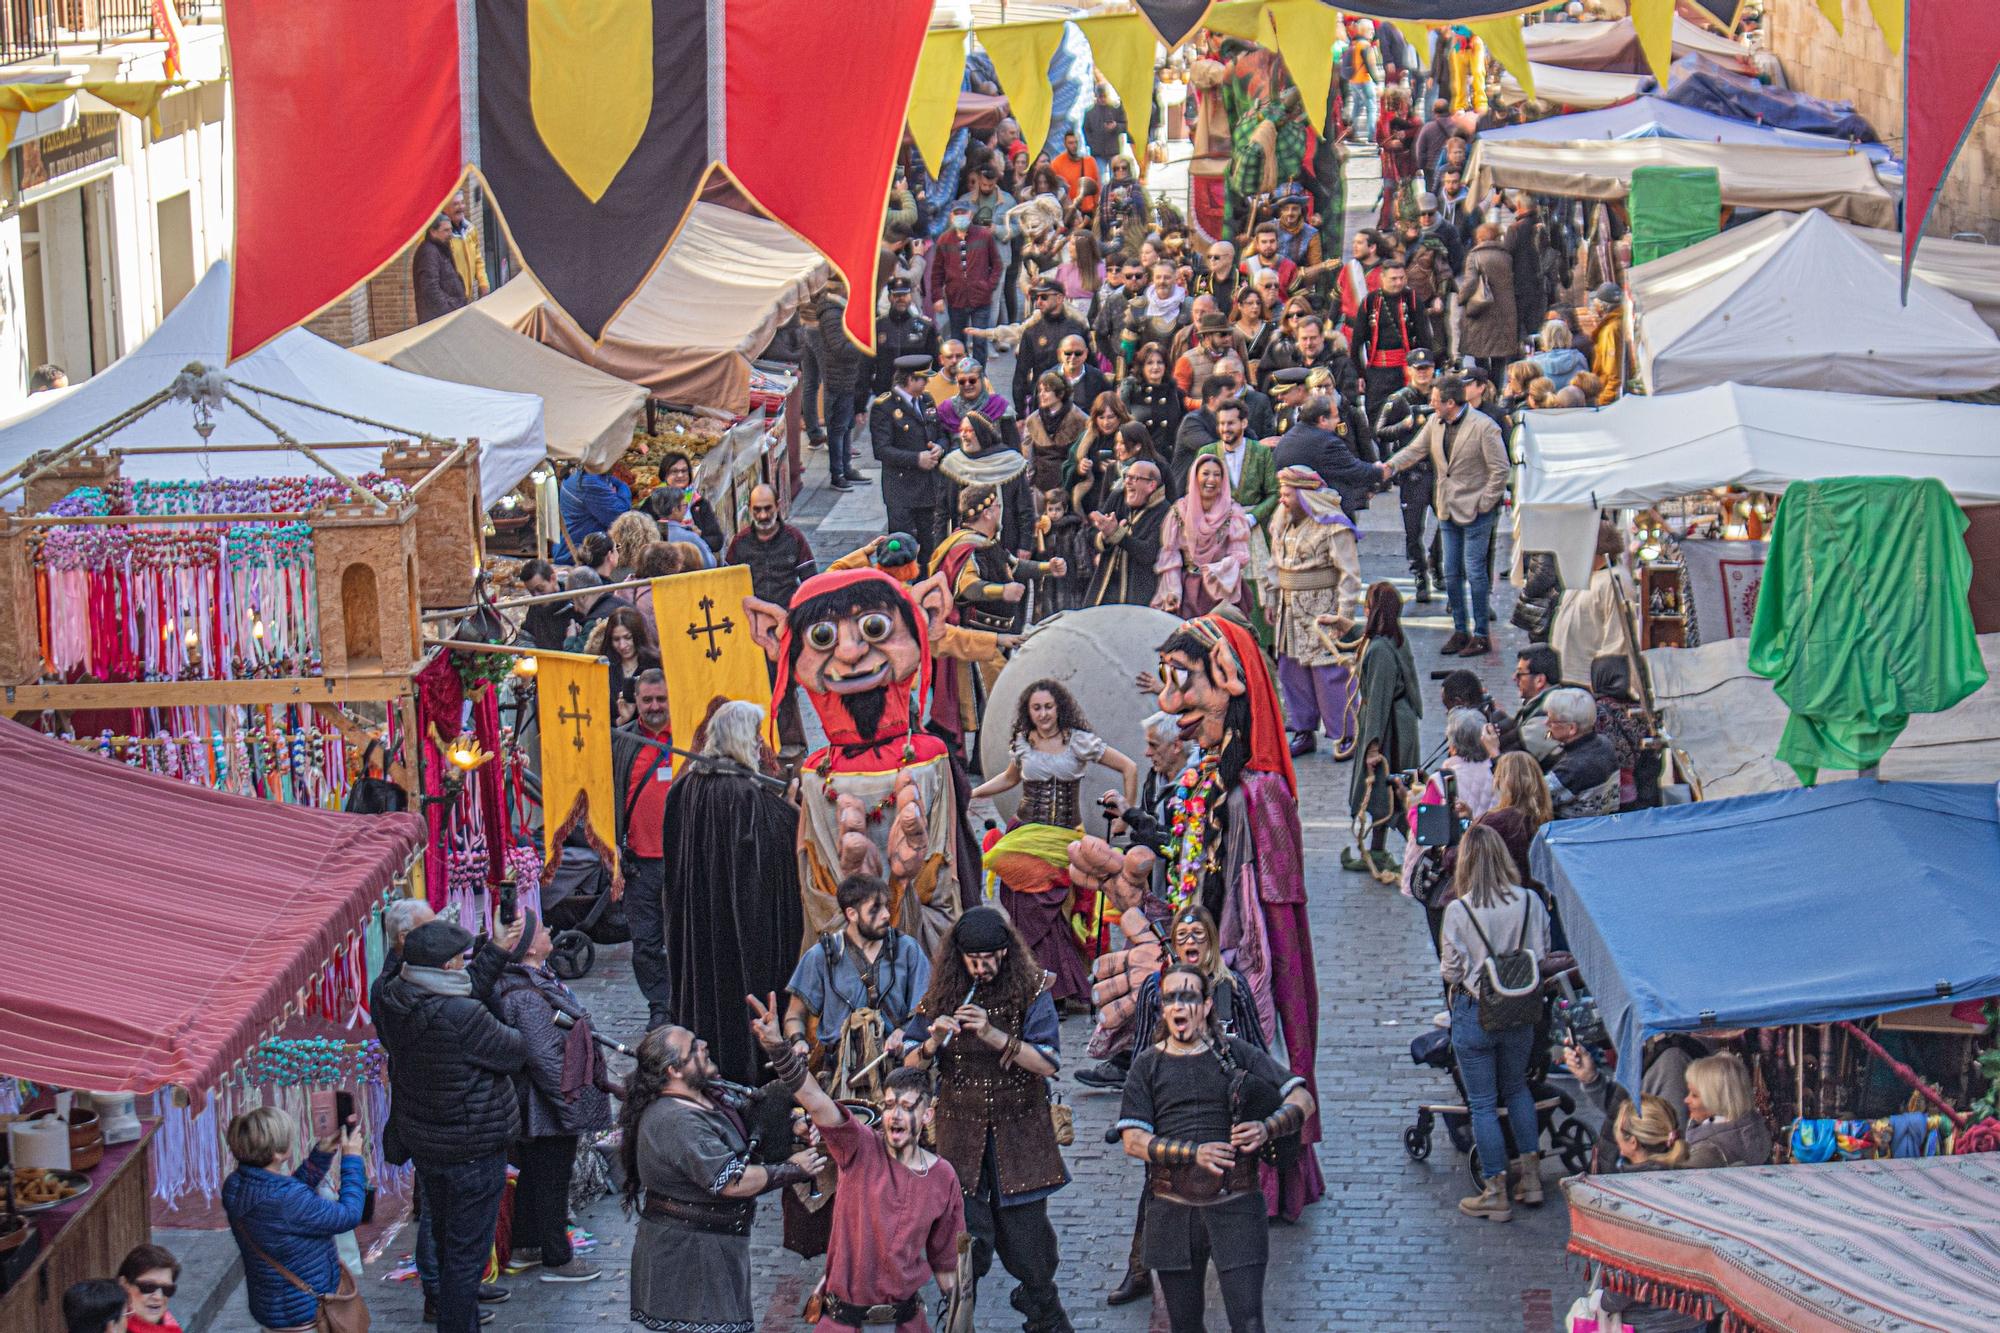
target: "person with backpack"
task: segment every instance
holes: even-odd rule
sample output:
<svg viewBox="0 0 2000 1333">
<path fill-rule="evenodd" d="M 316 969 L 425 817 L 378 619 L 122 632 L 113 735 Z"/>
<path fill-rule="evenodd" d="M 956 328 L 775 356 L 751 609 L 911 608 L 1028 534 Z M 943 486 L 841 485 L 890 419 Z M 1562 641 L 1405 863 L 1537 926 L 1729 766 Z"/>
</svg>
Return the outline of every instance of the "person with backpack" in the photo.
<svg viewBox="0 0 2000 1333">
<path fill-rule="evenodd" d="M 1549 951 L 1549 918 L 1539 896 L 1517 885 L 1517 870 L 1501 836 L 1478 824 L 1467 828 L 1459 846 L 1452 895 L 1441 924 L 1440 970 L 1449 995 L 1451 1044 L 1464 1083 L 1476 1145 L 1481 1192 L 1460 1201 L 1461 1212 L 1496 1222 L 1511 1221 L 1513 1200 L 1536 1206 L 1542 1201 L 1537 1113 L 1527 1077 L 1541 1006 L 1539 959 Z M 1502 1126 L 1498 1108 L 1505 1103 L 1509 1124 Z M 1509 1164 L 1518 1180 L 1510 1199 Z M 1522 1151 L 1509 1157 L 1508 1135 Z"/>
</svg>

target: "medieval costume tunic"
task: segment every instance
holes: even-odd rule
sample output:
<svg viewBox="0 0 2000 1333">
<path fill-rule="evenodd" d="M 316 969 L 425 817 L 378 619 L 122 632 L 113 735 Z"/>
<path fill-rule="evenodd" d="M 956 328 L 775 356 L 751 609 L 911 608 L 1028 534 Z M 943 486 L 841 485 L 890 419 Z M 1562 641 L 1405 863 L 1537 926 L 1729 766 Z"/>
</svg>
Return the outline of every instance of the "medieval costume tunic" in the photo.
<svg viewBox="0 0 2000 1333">
<path fill-rule="evenodd" d="M 940 1157 L 921 1173 L 894 1158 L 881 1131 L 862 1126 L 850 1113 L 837 1125 L 819 1130 L 826 1153 L 840 1173 L 833 1204 L 825 1283 L 827 1294 L 853 1306 L 895 1305 L 920 1292 L 936 1272 L 950 1272 L 955 1268 L 957 1239 L 965 1230 L 964 1203 L 959 1181 L 950 1163 Z M 897 1333 L 930 1333 L 920 1302 L 914 1316 L 894 1325 Z M 820 1333 L 846 1333 L 860 1326 L 842 1322 L 829 1313 L 819 1321 Z"/>
<path fill-rule="evenodd" d="M 1250 561 L 1248 516 L 1232 500 L 1226 468 L 1219 459 L 1208 465 L 1198 459 L 1190 474 L 1186 493 L 1169 510 L 1162 527 L 1161 549 L 1154 566 L 1160 580 L 1152 604 L 1190 619 L 1203 616 L 1220 604 L 1234 604 L 1248 614 L 1244 577 Z M 1221 471 L 1223 483 L 1215 500 L 1204 508 L 1198 490 L 1198 476 L 1205 465 Z M 1166 606 L 1175 597 L 1178 605 Z"/>
<path fill-rule="evenodd" d="M 1354 688 L 1351 672 L 1317 631 L 1316 621 L 1320 615 L 1354 616 L 1362 595 L 1355 524 L 1342 511 L 1338 494 L 1326 489 L 1318 474 L 1304 467 L 1286 469 L 1281 478 L 1296 489 L 1308 511 L 1303 519 L 1282 506 L 1273 518 L 1271 562 L 1267 572 L 1266 605 L 1273 621 L 1278 670 L 1289 730 L 1311 734 L 1318 727 L 1337 743 L 1348 736 Z"/>
<path fill-rule="evenodd" d="M 1350 814 L 1358 817 L 1365 811 L 1373 825 L 1382 825 L 1396 814 L 1396 796 L 1389 777 L 1417 766 L 1421 758 L 1420 726 L 1422 707 L 1419 677 L 1407 642 L 1380 638 L 1361 642 L 1357 675 L 1361 701 L 1357 728 L 1353 738 L 1355 747 L 1350 789 Z M 1379 752 L 1379 759 L 1370 760 L 1371 748 Z"/>
<path fill-rule="evenodd" d="M 978 1040 L 959 1038 L 941 1047 L 936 1056 L 935 1150 L 950 1164 L 964 1191 L 966 1230 L 975 1237 L 974 1267 L 983 1277 L 996 1252 L 1021 1285 L 1019 1309 L 1033 1330 L 1062 1329 L 1060 1299 L 1053 1280 L 1059 1261 L 1058 1242 L 1047 1215 L 1047 1199 L 1070 1180 L 1054 1132 L 1047 1079 L 1002 1058 L 1004 1053 Z M 990 1023 L 1039 1051 L 1053 1065 L 1060 1065 L 1060 1030 L 1057 1009 L 1045 988 L 1024 1004 L 1017 1001 L 991 1002 L 975 992 L 972 1001 L 986 1007 Z M 905 1031 L 913 1045 L 926 1040 L 933 1015 L 922 1010 Z"/>
<path fill-rule="evenodd" d="M 1112 511 L 1117 525 L 1108 533 L 1094 533 L 1094 543 L 1099 553 L 1096 572 L 1087 600 L 1088 605 L 1149 605 L 1157 589 L 1158 577 L 1154 567 L 1159 556 L 1162 530 L 1170 504 L 1164 488 L 1158 488 L 1135 513 L 1121 497 Z"/>
<path fill-rule="evenodd" d="M 665 943 L 672 960 L 673 1012 L 678 1022 L 703 1036 L 724 1078 L 741 1083 L 757 1083 L 763 1059 L 745 1018 L 743 995 L 766 995 L 785 988 L 805 939 L 796 854 L 799 814 L 779 793 L 740 765 L 725 759 L 703 759 L 686 764 L 666 799 Z"/>
<path fill-rule="evenodd" d="M 1082 835 L 1081 781 L 1086 771 L 1102 757 L 1107 744 L 1093 732 L 1075 730 L 1066 734 L 1062 751 L 1041 751 L 1028 736 L 1014 736 L 1008 752 L 1021 777 L 1021 795 L 1017 811 L 1017 826 L 999 839 L 987 853 L 983 864 L 1001 880 L 998 900 L 1032 948 L 1038 963 L 1053 977 L 1051 996 L 1057 1002 L 1088 999 L 1091 992 L 1088 967 L 1070 919 L 1073 895 L 1065 875 L 1069 843 Z"/>
<path fill-rule="evenodd" d="M 1258 1157 L 1240 1153 L 1234 1167 L 1219 1179 L 1199 1166 L 1171 1167 L 1149 1164 L 1141 1259 L 1145 1269 L 1161 1273 L 1201 1273 L 1211 1260 L 1220 1274 L 1243 1268 L 1262 1268 L 1268 1257 L 1268 1219 L 1258 1186 Z M 1114 1131 L 1135 1127 L 1161 1138 L 1196 1143 L 1228 1143 L 1234 1123 L 1263 1118 L 1239 1104 L 1238 1074 L 1260 1082 L 1280 1100 L 1307 1080 L 1278 1064 L 1270 1054 L 1245 1040 L 1226 1036 L 1228 1064 L 1213 1048 L 1190 1054 L 1171 1054 L 1161 1045 L 1148 1045 L 1134 1057 Z"/>
<path fill-rule="evenodd" d="M 1002 517 L 996 539 L 1000 548 L 1008 552 L 1026 552 L 1033 546 L 1038 507 L 1027 477 L 1028 463 L 1020 449 L 1005 447 L 992 430 L 981 430 L 975 422 L 975 430 L 982 442 L 977 452 L 968 452 L 962 444 L 956 444 L 941 457 L 938 470 L 944 478 L 949 515 L 959 515 L 963 491 L 978 484 L 994 487 L 998 493 Z"/>
<path fill-rule="evenodd" d="M 1216 614 L 1189 623 L 1186 628 L 1211 644 L 1223 639 L 1242 676 L 1250 718 L 1247 762 L 1232 784 L 1224 785 L 1218 757 L 1205 755 L 1184 773 L 1168 851 L 1167 887 L 1170 904 L 1177 907 L 1191 898 L 1201 901 L 1218 921 L 1225 960 L 1249 982 L 1263 1032 L 1282 1036 L 1289 1065 L 1318 1100 L 1314 1070 L 1318 1031 L 1318 993 L 1307 910 L 1295 776 L 1277 694 L 1262 652 L 1249 629 Z M 1268 1211 L 1294 1220 L 1325 1191 L 1312 1146 L 1320 1140 L 1320 1117 L 1316 1110 L 1302 1129 L 1302 1150 L 1284 1171 L 1265 1173 L 1263 1184 Z"/>
<path fill-rule="evenodd" d="M 633 1249 L 631 1277 L 631 1319 L 644 1328 L 669 1333 L 753 1333 L 757 1323 L 750 1296 L 749 1232 L 755 1211 L 755 1200 L 722 1198 L 720 1191 L 740 1178 L 750 1164 L 745 1130 L 733 1111 L 664 1095 L 646 1109 L 639 1123 L 638 1168 L 646 1192 Z"/>
<path fill-rule="evenodd" d="M 1050 571 L 1047 563 L 1018 558 L 998 542 L 966 525 L 953 530 L 935 551 L 930 567 L 932 574 L 943 573 L 953 594 L 952 624 L 997 635 L 1019 633 L 1024 601 L 1005 601 L 1005 584 L 1042 577 Z M 986 689 L 998 674 L 998 666 L 955 659 L 939 675 L 931 715 L 934 724 L 959 739 L 978 728 Z M 962 523 L 970 524 L 984 509 L 962 515 Z"/>
</svg>

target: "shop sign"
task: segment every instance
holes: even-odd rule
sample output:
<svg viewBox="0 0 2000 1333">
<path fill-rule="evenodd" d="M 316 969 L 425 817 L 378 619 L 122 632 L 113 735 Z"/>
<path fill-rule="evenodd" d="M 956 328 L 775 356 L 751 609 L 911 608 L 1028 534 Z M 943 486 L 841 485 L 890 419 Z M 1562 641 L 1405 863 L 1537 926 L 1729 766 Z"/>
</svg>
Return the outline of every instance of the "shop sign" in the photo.
<svg viewBox="0 0 2000 1333">
<path fill-rule="evenodd" d="M 74 123 L 11 150 L 15 189 L 24 202 L 67 188 L 107 172 L 119 162 L 121 148 L 121 113 L 82 113 Z"/>
</svg>

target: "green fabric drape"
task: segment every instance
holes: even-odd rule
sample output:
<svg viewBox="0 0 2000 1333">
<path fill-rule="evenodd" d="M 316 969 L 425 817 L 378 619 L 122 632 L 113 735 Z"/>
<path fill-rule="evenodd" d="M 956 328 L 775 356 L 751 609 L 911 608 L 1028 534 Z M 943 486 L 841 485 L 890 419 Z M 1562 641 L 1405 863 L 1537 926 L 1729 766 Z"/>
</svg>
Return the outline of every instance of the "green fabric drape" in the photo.
<svg viewBox="0 0 2000 1333">
<path fill-rule="evenodd" d="M 1786 491 L 1773 528 L 1748 651 L 1749 668 L 1770 679 L 1791 713 L 1776 753 L 1810 787 L 1822 768 L 1857 770 L 1875 766 L 1898 737 L 1913 713 L 1946 711 L 1987 682 L 1968 603 L 1972 563 L 1964 541 L 1967 519 L 1939 480 L 1883 477 L 1833 479 L 1795 484 Z"/>
</svg>

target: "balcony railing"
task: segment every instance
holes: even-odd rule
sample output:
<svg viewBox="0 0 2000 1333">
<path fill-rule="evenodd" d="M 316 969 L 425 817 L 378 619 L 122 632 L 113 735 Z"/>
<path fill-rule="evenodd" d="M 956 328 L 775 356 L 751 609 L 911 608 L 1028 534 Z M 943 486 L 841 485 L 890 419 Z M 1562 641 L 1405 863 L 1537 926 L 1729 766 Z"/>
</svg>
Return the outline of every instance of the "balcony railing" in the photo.
<svg viewBox="0 0 2000 1333">
<path fill-rule="evenodd" d="M 101 48 L 112 41 L 157 39 L 151 0 L 0 0 L 0 64 L 52 58 L 62 43 L 94 43 Z M 172 0 L 183 24 L 221 22 L 223 0 Z"/>
</svg>

